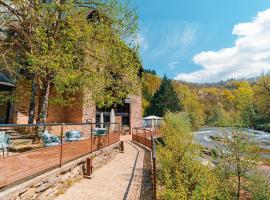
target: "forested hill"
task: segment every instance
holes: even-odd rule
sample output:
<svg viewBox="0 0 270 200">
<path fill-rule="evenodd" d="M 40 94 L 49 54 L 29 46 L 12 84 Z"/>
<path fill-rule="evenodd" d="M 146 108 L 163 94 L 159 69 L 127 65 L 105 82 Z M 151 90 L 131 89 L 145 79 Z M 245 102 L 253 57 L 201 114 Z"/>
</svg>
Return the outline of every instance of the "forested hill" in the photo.
<svg viewBox="0 0 270 200">
<path fill-rule="evenodd" d="M 181 84 L 187 85 L 191 87 L 199 87 L 197 88 L 206 87 L 225 87 L 230 83 L 234 81 L 237 82 L 244 82 L 244 81 L 248 82 L 252 85 L 256 83 L 256 81 L 261 77 L 251 77 L 253 78 L 241 79 L 229 79 L 225 81 L 221 80 L 223 81 L 216 82 L 202 83 L 196 83 L 181 81 L 177 81 Z"/>
<path fill-rule="evenodd" d="M 268 131 L 270 131 L 270 75 L 267 75 L 256 78 L 243 80 L 231 80 L 208 84 L 198 84 L 175 81 L 170 81 L 177 95 L 177 99 L 181 106 L 181 111 L 186 113 L 190 119 L 194 129 L 196 129 L 205 124 L 215 126 L 228 126 L 233 123 L 243 127 L 248 127 Z M 155 72 L 147 70 L 144 74 L 143 85 L 143 101 L 144 115 L 148 115 L 153 114 L 153 107 L 158 107 L 157 103 L 153 104 L 155 101 L 154 97 L 159 90 L 162 80 L 161 78 L 157 76 Z"/>
</svg>

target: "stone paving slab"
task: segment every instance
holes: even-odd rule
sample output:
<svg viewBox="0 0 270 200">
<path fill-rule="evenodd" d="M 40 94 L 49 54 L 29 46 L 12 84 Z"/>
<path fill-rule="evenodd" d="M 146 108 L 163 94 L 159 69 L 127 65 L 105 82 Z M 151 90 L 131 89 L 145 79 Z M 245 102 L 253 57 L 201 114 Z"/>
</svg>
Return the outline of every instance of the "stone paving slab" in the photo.
<svg viewBox="0 0 270 200">
<path fill-rule="evenodd" d="M 133 200 L 140 199 L 143 171 L 143 166 L 145 151 L 144 149 L 128 140 L 124 139 L 125 141 L 125 149 L 124 153 L 119 153 L 116 158 L 103 167 L 96 171 L 93 175 L 92 179 L 84 179 L 74 185 L 70 188 L 62 195 L 55 199 L 59 200 L 76 200 L 74 199 L 83 200 L 115 200 L 128 199 Z"/>
</svg>

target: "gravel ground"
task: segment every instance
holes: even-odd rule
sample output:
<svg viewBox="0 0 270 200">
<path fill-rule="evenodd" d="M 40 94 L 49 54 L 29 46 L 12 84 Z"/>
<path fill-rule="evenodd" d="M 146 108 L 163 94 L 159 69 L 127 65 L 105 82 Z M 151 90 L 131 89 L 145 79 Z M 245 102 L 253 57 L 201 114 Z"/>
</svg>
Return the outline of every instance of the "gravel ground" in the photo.
<svg viewBox="0 0 270 200">
<path fill-rule="evenodd" d="M 119 153 L 116 158 L 103 167 L 96 171 L 93 175 L 92 179 L 85 179 L 75 184 L 70 188 L 62 195 L 56 198 L 58 200 L 115 200 L 127 199 L 130 200 L 140 199 L 142 184 L 143 176 L 144 160 L 145 150 L 139 146 L 131 142 L 129 138 L 121 138 L 125 141 L 124 145 L 125 149 L 124 153 Z"/>
</svg>

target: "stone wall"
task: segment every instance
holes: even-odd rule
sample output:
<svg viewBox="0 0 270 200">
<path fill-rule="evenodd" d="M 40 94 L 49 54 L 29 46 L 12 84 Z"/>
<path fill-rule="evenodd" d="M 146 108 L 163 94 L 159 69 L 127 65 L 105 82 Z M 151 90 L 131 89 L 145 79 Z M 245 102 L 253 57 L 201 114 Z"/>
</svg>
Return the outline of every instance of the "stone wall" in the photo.
<svg viewBox="0 0 270 200">
<path fill-rule="evenodd" d="M 131 130 L 136 127 L 142 127 L 142 101 L 141 96 L 132 95 L 128 97 L 131 99 L 130 114 L 130 118 Z"/>
<path fill-rule="evenodd" d="M 49 200 L 53 199 L 57 196 L 63 193 L 69 187 L 74 183 L 79 180 L 83 178 L 84 173 L 86 166 L 86 158 L 93 157 L 93 169 L 94 171 L 103 166 L 113 159 L 119 151 L 119 145 L 118 143 L 92 153 L 65 165 L 60 168 L 55 169 L 18 185 L 8 189 L 0 193 L 0 200 L 28 200 L 32 199 Z"/>
<path fill-rule="evenodd" d="M 90 94 L 84 94 L 83 106 L 82 111 L 82 121 L 83 123 L 88 122 L 90 122 L 95 123 L 96 121 L 96 106 L 94 102 L 92 102 Z"/>
</svg>

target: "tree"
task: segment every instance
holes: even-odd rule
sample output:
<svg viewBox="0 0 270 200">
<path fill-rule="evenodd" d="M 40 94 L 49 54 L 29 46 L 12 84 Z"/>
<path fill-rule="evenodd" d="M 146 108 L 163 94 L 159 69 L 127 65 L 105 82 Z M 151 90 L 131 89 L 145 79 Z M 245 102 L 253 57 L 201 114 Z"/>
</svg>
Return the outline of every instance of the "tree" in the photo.
<svg viewBox="0 0 270 200">
<path fill-rule="evenodd" d="M 266 180 L 263 181 L 263 177 L 254 172 L 256 172 L 256 167 L 258 159 L 257 150 L 257 146 L 254 141 L 252 137 L 248 134 L 238 129 L 231 129 L 225 136 L 222 142 L 217 147 L 217 157 L 214 158 L 218 161 L 216 169 L 215 169 L 220 178 L 222 184 L 222 188 L 221 193 L 223 195 L 223 199 L 246 199 L 247 197 L 251 197 L 251 199 L 266 199 L 270 198 L 269 194 L 269 185 L 264 184 Z M 261 181 L 261 184 L 255 187 L 261 187 L 260 190 L 265 192 L 260 194 L 253 188 L 255 184 L 259 184 Z"/>
<path fill-rule="evenodd" d="M 227 127 L 228 127 L 233 120 L 229 113 L 225 110 L 224 109 L 222 104 L 218 102 L 218 104 L 213 106 L 212 110 L 211 111 L 211 115 L 210 113 L 207 123 L 214 126 Z"/>
<path fill-rule="evenodd" d="M 267 88 L 269 87 L 270 83 L 270 76 L 268 75 L 263 75 L 263 76 L 259 78 L 253 88 L 254 90 L 254 97 L 253 102 L 254 100 L 254 105 L 257 111 L 257 113 L 255 121 L 256 121 L 255 124 L 256 128 L 262 129 L 268 131 L 270 131 L 270 93 L 269 93 Z"/>
<path fill-rule="evenodd" d="M 80 94 L 80 100 L 84 99 L 84 93 L 91 94 L 91 101 L 95 101 L 99 105 L 110 105 L 120 102 L 131 92 L 136 92 L 140 85 L 140 81 L 138 77 L 138 72 L 141 67 L 140 61 L 135 49 L 125 43 L 124 40 L 131 42 L 132 37 L 137 29 L 137 18 L 134 10 L 128 8 L 126 3 L 116 0 L 104 1 L 100 0 L 92 1 L 85 1 L 81 4 L 77 1 L 50 1 L 50 3 L 42 3 L 38 0 L 1 1 L 1 19 L 4 25 L 1 29 L 3 36 L 1 39 L 0 50 L 4 52 L 0 60 L 1 70 L 9 71 L 18 81 L 22 76 L 32 80 L 32 89 L 31 108 L 35 108 L 34 96 L 37 89 L 40 98 L 37 123 L 45 123 L 47 114 L 48 104 L 51 89 L 52 85 L 57 94 L 52 101 L 59 104 L 65 105 L 74 103 L 78 100 L 77 96 Z M 89 9 L 96 12 L 91 12 L 91 18 L 89 15 Z"/>
<path fill-rule="evenodd" d="M 191 124 L 193 129 L 197 129 L 205 123 L 204 105 L 200 102 L 198 97 L 196 93 L 193 91 L 187 86 L 179 83 L 175 81 L 173 84 L 175 91 L 176 91 L 179 102 L 183 105 L 183 111 L 187 113 L 191 121 Z"/>
<path fill-rule="evenodd" d="M 243 126 L 252 127 L 253 127 L 253 123 L 255 114 L 253 103 L 253 90 L 250 84 L 246 81 L 241 81 L 243 82 L 237 82 L 235 83 L 236 89 L 232 91 L 235 97 L 235 109 L 239 114 L 239 118 L 242 120 Z"/>
<path fill-rule="evenodd" d="M 161 79 L 157 76 L 152 74 L 145 71 L 143 74 L 142 89 L 142 91 L 143 103 L 142 103 L 144 111 L 144 115 L 147 115 L 149 108 L 151 100 L 153 97 L 153 96 L 159 88 L 161 83 Z"/>
<path fill-rule="evenodd" d="M 164 116 L 165 113 L 169 111 L 174 112 L 180 111 L 181 110 L 181 106 L 179 101 L 178 100 L 177 95 L 174 89 L 170 80 L 165 75 L 161 83 L 160 87 L 151 100 L 150 104 L 149 113 L 147 114 L 151 114 L 159 116 Z"/>
</svg>

